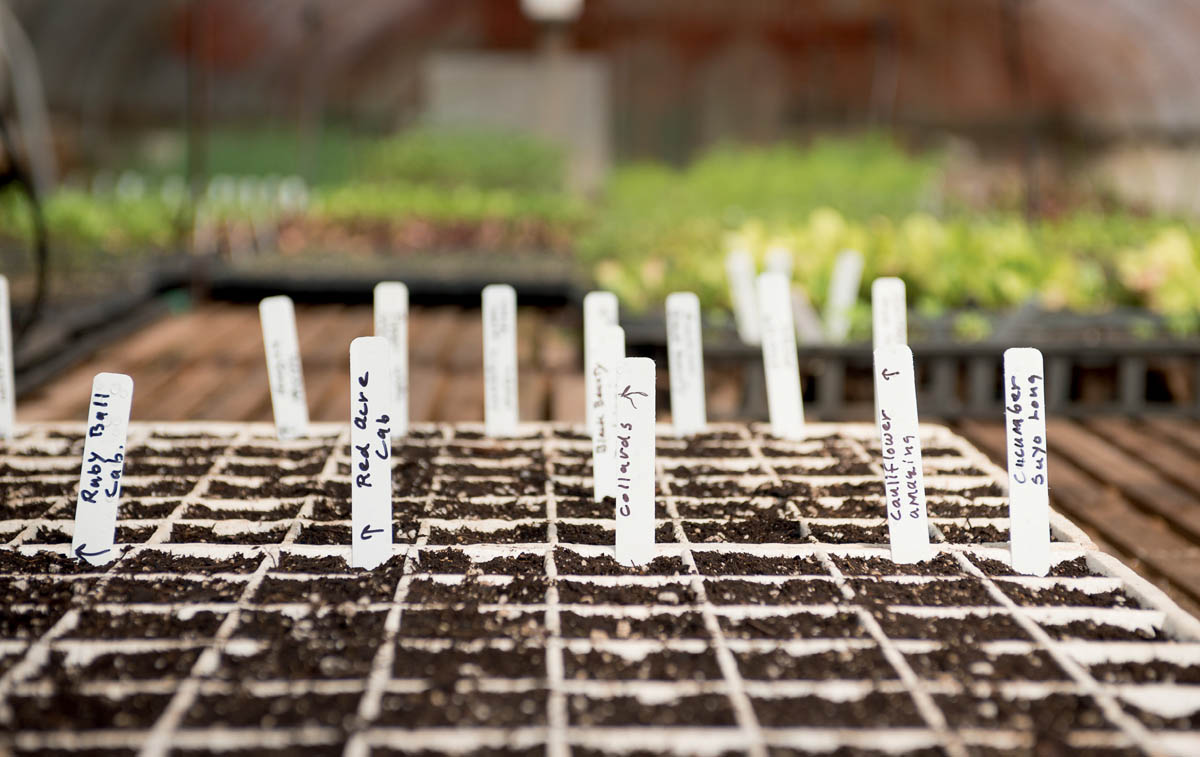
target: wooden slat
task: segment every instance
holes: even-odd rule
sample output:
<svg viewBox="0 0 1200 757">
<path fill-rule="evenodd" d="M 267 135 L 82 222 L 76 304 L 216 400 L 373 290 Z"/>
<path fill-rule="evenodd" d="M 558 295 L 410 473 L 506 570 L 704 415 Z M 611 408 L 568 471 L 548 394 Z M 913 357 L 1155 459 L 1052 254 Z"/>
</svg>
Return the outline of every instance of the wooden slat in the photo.
<svg viewBox="0 0 1200 757">
<path fill-rule="evenodd" d="M 556 421 L 574 423 L 584 423 L 586 419 L 586 388 L 584 378 L 581 373 L 561 373 L 552 375 L 550 390 L 550 407 L 551 419 Z"/>
<path fill-rule="evenodd" d="M 1181 448 L 1179 444 L 1144 426 L 1126 418 L 1099 418 L 1088 421 L 1085 425 L 1123 450 L 1142 464 L 1150 466 L 1156 473 L 1172 480 L 1195 495 L 1200 494 L 1200 456 Z"/>
<path fill-rule="evenodd" d="M 550 401 L 550 377 L 544 372 L 529 367 L 519 372 L 518 395 L 519 420 L 523 422 L 540 421 L 548 420 Z"/>
<path fill-rule="evenodd" d="M 1162 417 L 1155 416 L 1146 418 L 1144 422 L 1147 426 L 1190 449 L 1192 453 L 1200 455 L 1200 421 L 1183 419 L 1171 417 Z"/>
</svg>

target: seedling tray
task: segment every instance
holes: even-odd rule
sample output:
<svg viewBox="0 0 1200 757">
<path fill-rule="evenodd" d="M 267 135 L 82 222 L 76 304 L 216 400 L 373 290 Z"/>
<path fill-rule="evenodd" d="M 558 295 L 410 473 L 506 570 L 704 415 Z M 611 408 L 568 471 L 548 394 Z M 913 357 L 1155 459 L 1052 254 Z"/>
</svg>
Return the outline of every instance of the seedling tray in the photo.
<svg viewBox="0 0 1200 757">
<path fill-rule="evenodd" d="M 698 754 L 1031 754 L 1200 754 L 1200 624 L 1057 514 L 1052 517 L 1054 569 L 1046 579 L 1014 576 L 1008 568 L 1006 507 L 999 469 L 944 427 L 923 427 L 935 560 L 902 566 L 890 562 L 873 427 L 814 424 L 803 442 L 773 440 L 762 426 L 722 425 L 693 440 L 659 436 L 657 556 L 645 570 L 624 569 L 612 560 L 611 506 L 591 502 L 590 445 L 577 427 L 536 424 L 514 440 L 486 440 L 478 426 L 419 426 L 395 451 L 395 557 L 372 573 L 349 570 L 348 429 L 317 424 L 310 439 L 279 443 L 267 425 L 133 425 L 118 532 L 121 558 L 99 571 L 69 557 L 82 427 L 41 425 L 8 444 L 0 461 L 0 534 L 9 544 L 0 553 L 0 748 L 19 754 Z"/>
</svg>

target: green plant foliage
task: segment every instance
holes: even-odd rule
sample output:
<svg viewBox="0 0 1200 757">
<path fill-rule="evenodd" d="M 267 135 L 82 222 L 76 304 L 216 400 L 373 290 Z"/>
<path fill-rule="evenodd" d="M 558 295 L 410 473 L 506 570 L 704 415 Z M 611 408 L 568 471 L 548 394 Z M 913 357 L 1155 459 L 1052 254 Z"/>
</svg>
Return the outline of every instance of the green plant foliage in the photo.
<svg viewBox="0 0 1200 757">
<path fill-rule="evenodd" d="M 436 222 L 471 222 L 487 220 L 509 221 L 534 220 L 568 225 L 578 223 L 585 215 L 585 206 L 580 202 L 563 194 L 536 192 L 518 192 L 502 189 L 488 189 L 472 186 L 445 188 L 429 185 L 389 182 L 348 184 L 319 192 L 310 211 L 311 216 L 329 221 L 355 222 L 360 221 L 392 222 L 414 217 Z"/>
<path fill-rule="evenodd" d="M 431 185 L 439 187 L 469 187 L 481 189 L 508 189 L 544 193 L 562 191 L 564 175 L 564 158 L 561 150 L 541 140 L 520 134 L 477 130 L 418 129 L 380 141 L 367 150 L 361 169 L 361 176 L 367 179 Z"/>
<path fill-rule="evenodd" d="M 171 245 L 177 233 L 175 221 L 178 210 L 156 195 L 148 194 L 138 197 L 121 197 L 115 194 L 94 195 L 86 192 L 64 188 L 56 191 L 43 200 L 42 207 L 48 236 L 54 248 L 71 250 L 104 249 L 131 252 L 165 248 Z M 0 238 L 15 239 L 27 244 L 33 237 L 32 218 L 27 200 L 18 192 L 13 190 L 0 195 Z"/>
</svg>

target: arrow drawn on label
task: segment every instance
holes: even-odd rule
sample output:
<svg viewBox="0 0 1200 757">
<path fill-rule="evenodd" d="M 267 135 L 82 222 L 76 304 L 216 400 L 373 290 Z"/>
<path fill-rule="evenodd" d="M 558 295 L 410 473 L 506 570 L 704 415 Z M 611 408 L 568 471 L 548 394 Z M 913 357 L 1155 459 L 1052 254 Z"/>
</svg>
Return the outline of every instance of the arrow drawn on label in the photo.
<svg viewBox="0 0 1200 757">
<path fill-rule="evenodd" d="M 93 552 L 86 552 L 85 549 L 88 545 L 85 543 L 76 548 L 74 552 L 75 556 L 80 559 L 102 555 L 110 551 L 110 549 L 105 549 Z"/>
<path fill-rule="evenodd" d="M 366 540 L 371 539 L 373 535 L 385 533 L 385 529 L 373 529 L 368 525 L 363 527 L 363 529 L 360 535 L 361 539 Z"/>
<path fill-rule="evenodd" d="M 637 392 L 631 391 L 632 387 L 631 385 L 627 385 L 624 390 L 620 393 L 619 397 L 629 400 L 634 409 L 638 409 L 633 399 L 634 396 L 648 397 L 648 394 L 644 392 Z"/>
<path fill-rule="evenodd" d="M 889 371 L 885 368 L 882 372 L 882 376 L 885 380 L 889 380 L 893 377 L 899 375 L 900 371 L 897 370 L 893 371 Z"/>
</svg>

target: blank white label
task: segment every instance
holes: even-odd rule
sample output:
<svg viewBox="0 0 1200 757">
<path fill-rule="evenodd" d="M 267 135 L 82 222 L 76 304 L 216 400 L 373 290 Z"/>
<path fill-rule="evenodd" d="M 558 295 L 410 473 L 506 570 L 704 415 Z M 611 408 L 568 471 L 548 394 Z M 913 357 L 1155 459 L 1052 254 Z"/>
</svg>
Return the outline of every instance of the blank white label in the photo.
<svg viewBox="0 0 1200 757">
<path fill-rule="evenodd" d="M 645 565 L 654 557 L 655 469 L 655 364 L 650 358 L 625 358 L 617 374 L 616 480 L 617 484 L 615 549 L 617 561 L 623 565 Z"/>
<path fill-rule="evenodd" d="M 893 562 L 910 563 L 929 559 L 932 555 L 928 526 L 915 389 L 914 364 L 911 350 L 906 346 L 888 346 L 874 351 L 874 369 L 878 379 L 878 426 L 881 440 L 887 520 L 889 529 Z"/>
<path fill-rule="evenodd" d="M 793 273 L 793 258 L 791 249 L 782 244 L 772 244 L 767 250 L 766 254 L 765 269 L 768 272 L 778 273 L 784 276 L 790 281 Z"/>
<path fill-rule="evenodd" d="M 408 434 L 409 412 L 408 326 L 409 293 L 405 284 L 398 282 L 381 282 L 374 287 L 374 334 L 387 340 L 389 347 L 391 366 L 388 376 L 392 395 L 391 409 L 392 437 L 397 439 Z"/>
<path fill-rule="evenodd" d="M 1004 395 L 1006 422 L 1012 568 L 1020 573 L 1045 576 L 1050 569 L 1050 545 L 1047 446 L 1043 360 L 1039 350 L 1032 348 L 1011 348 L 1004 352 Z"/>
<path fill-rule="evenodd" d="M 124 374 L 100 373 L 94 378 L 89 406 L 87 429 L 85 435 L 79 492 L 77 499 L 72 549 L 76 556 L 94 565 L 106 564 L 116 558 L 114 547 L 116 521 L 126 449 L 126 443 L 133 389 L 133 380 Z"/>
<path fill-rule="evenodd" d="M 512 286 L 495 283 L 484 288 L 482 297 L 484 350 L 485 434 L 492 437 L 512 436 L 516 432 L 518 420 L 517 339 L 516 320 L 516 293 Z"/>
<path fill-rule="evenodd" d="M 597 395 L 597 380 L 595 368 L 602 348 L 600 341 L 603 327 L 618 326 L 618 300 L 614 293 L 602 291 L 593 291 L 585 295 L 583 303 L 584 331 L 585 393 L 588 399 L 586 406 L 587 433 L 593 437 L 597 432 L 596 410 L 593 400 Z"/>
<path fill-rule="evenodd" d="M 11 305 L 8 279 L 0 274 L 0 438 L 11 439 L 15 431 L 15 400 L 14 363 L 11 324 Z"/>
<path fill-rule="evenodd" d="M 820 319 L 812 305 L 807 293 L 802 286 L 796 285 L 791 288 L 791 300 L 793 316 L 797 338 L 801 344 L 819 344 L 825 341 L 824 329 Z"/>
<path fill-rule="evenodd" d="M 828 340 L 836 343 L 845 341 L 850 330 L 852 310 L 857 300 L 863 267 L 862 254 L 854 250 L 847 250 L 840 253 L 836 259 L 831 279 L 824 321 Z"/>
<path fill-rule="evenodd" d="M 743 249 L 735 249 L 728 253 L 726 260 L 726 271 L 730 287 L 730 294 L 738 333 L 741 340 L 746 344 L 757 345 L 761 340 L 761 331 L 759 321 L 759 313 L 755 293 L 755 284 L 756 266 L 749 252 Z"/>
<path fill-rule="evenodd" d="M 600 327 L 600 341 L 595 368 L 595 392 L 590 402 L 596 415 L 597 432 L 592 436 L 593 448 L 594 501 L 600 501 L 607 496 L 616 496 L 614 444 L 617 424 L 616 415 L 617 373 L 625 357 L 625 336 L 622 327 L 613 325 Z"/>
<path fill-rule="evenodd" d="M 669 295 L 666 300 L 666 318 L 671 406 L 675 434 L 688 435 L 702 432 L 707 424 L 700 305 L 697 295 L 689 292 L 677 292 Z"/>
<path fill-rule="evenodd" d="M 773 436 L 786 439 L 802 439 L 804 434 L 804 416 L 795 332 L 791 312 L 790 293 L 787 280 L 777 273 L 763 273 L 758 278 L 758 300 L 762 330 L 762 349 L 769 413 Z"/>
<path fill-rule="evenodd" d="M 902 279 L 891 277 L 876 278 L 872 283 L 871 293 L 872 299 L 872 329 L 873 350 L 886 346 L 907 345 L 906 295 L 905 285 Z"/>
<path fill-rule="evenodd" d="M 385 337 L 357 337 L 350 344 L 351 394 L 351 451 L 352 567 L 373 569 L 390 558 L 392 543 L 391 412 L 392 394 L 389 376 L 391 365 L 389 344 Z"/>
<path fill-rule="evenodd" d="M 309 420 L 304 381 L 293 303 L 289 297 L 281 295 L 265 298 L 260 303 L 260 315 L 275 424 L 278 438 L 282 440 L 300 438 L 307 434 Z"/>
</svg>

